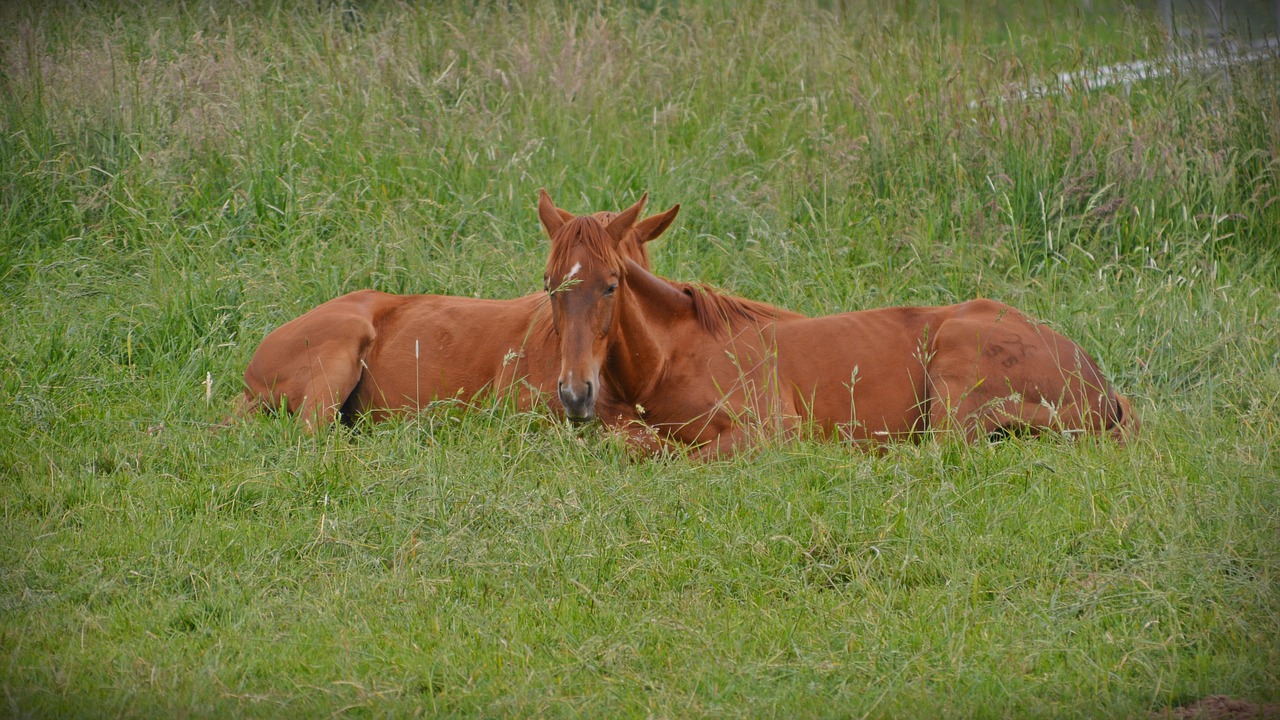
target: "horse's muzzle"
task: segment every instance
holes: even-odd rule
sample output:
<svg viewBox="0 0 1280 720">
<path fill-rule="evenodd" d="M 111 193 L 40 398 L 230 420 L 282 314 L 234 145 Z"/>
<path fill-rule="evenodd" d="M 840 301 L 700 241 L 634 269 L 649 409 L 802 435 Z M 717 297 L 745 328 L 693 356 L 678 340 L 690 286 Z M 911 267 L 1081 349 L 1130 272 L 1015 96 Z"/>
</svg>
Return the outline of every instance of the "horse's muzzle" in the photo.
<svg viewBox="0 0 1280 720">
<path fill-rule="evenodd" d="M 594 418 L 595 388 L 592 382 L 588 381 L 575 388 L 576 383 L 566 384 L 562 382 L 558 382 L 558 394 L 567 416 L 570 421 L 576 423 L 583 423 L 588 422 Z"/>
</svg>

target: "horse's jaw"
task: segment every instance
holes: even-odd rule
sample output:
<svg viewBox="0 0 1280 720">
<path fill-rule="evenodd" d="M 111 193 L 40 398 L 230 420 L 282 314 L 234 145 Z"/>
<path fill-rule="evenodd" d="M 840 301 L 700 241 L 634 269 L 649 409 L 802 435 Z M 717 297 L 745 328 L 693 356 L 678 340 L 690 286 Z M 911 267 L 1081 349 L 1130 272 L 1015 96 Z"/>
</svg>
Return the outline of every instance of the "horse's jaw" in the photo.
<svg viewBox="0 0 1280 720">
<path fill-rule="evenodd" d="M 569 405 L 565 405 L 566 417 L 572 425 L 584 425 L 594 420 L 596 416 L 594 406 L 586 408 L 575 408 L 571 409 Z"/>
</svg>

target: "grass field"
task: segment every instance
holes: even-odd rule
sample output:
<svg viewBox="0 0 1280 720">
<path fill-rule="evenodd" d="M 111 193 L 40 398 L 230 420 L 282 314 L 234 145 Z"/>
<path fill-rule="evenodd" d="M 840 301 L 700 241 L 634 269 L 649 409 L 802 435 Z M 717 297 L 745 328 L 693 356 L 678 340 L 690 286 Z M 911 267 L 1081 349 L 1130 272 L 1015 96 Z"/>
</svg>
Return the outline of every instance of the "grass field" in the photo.
<svg viewBox="0 0 1280 720">
<path fill-rule="evenodd" d="M 1268 703 L 1280 699 L 1280 66 L 1273 62 L 1021 102 L 1007 99 L 1033 79 L 1167 52 L 1154 12 L 1107 2 L 959 3 L 640 2 L 605 8 L 561 2 L 358 3 L 3 3 L 0 10 L 0 499 L 0 717 L 1139 717 L 1216 692 Z M 655 210 L 680 202 L 683 213 L 653 251 L 656 270 L 812 314 L 987 296 L 1017 305 L 1081 343 L 1136 403 L 1144 433 L 1134 444 L 1022 440 L 970 447 L 928 440 L 869 455 L 844 446 L 797 440 L 712 465 L 671 458 L 640 462 L 595 427 L 576 429 L 496 403 L 308 435 L 291 419 L 257 418 L 215 433 L 265 332 L 323 301 L 358 288 L 510 298 L 540 289 L 546 245 L 534 211 L 539 186 L 574 212 L 624 208 L 647 190 Z"/>
</svg>

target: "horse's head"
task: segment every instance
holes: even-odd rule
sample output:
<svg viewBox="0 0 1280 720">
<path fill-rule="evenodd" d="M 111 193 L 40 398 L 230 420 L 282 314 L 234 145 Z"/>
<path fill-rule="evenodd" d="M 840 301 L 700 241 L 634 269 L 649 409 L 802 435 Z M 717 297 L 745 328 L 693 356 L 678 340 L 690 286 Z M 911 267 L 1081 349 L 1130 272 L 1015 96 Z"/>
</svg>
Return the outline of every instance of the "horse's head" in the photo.
<svg viewBox="0 0 1280 720">
<path fill-rule="evenodd" d="M 679 211 L 678 204 L 666 212 L 637 221 L 647 198 L 647 194 L 631 207 L 611 218 L 601 215 L 574 217 L 555 207 L 546 192 L 541 191 L 538 215 L 552 243 L 544 278 L 545 288 L 549 296 L 554 327 L 560 338 L 561 364 L 558 393 L 567 415 L 572 421 L 583 422 L 592 419 L 600 389 L 600 375 L 608 347 L 609 336 L 614 327 L 617 292 L 626 272 L 626 260 L 636 260 L 636 252 L 645 261 L 644 245 L 667 229 Z"/>
</svg>

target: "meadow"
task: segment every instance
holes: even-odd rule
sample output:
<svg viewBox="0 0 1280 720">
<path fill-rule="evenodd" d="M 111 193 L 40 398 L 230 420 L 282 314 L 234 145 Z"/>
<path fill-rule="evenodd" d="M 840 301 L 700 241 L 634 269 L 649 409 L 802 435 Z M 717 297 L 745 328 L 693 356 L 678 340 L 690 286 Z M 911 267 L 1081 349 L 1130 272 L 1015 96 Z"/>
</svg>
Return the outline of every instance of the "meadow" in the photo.
<svg viewBox="0 0 1280 720">
<path fill-rule="evenodd" d="M 630 2 L 171 2 L 3 3 L 0 7 L 0 526 L 0 715 L 8 717 L 1147 717 L 1211 694 L 1280 702 L 1280 64 L 1272 61 L 1019 101 L 1019 88 L 1059 73 L 1163 55 L 1170 47 L 1153 9 L 1109 2 Z M 809 439 L 779 442 L 723 462 L 638 458 L 597 426 L 576 427 L 496 401 L 308 434 L 292 418 L 256 417 L 221 430 L 253 350 L 269 329 L 352 289 L 510 298 L 539 290 L 547 246 L 534 210 L 540 186 L 575 213 L 626 207 L 648 190 L 652 211 L 682 203 L 681 217 L 651 250 L 656 271 L 812 314 L 987 296 L 1016 305 L 1081 343 L 1133 401 L 1144 425 L 1136 442 L 1017 438 L 969 446 L 934 438 L 873 453 Z"/>
</svg>

